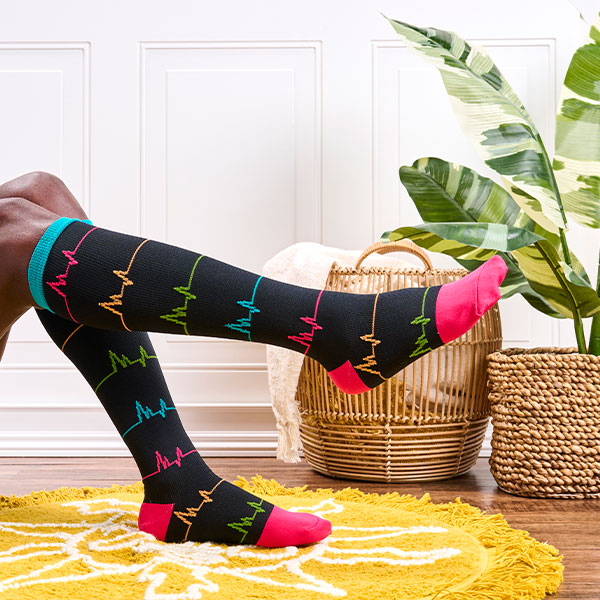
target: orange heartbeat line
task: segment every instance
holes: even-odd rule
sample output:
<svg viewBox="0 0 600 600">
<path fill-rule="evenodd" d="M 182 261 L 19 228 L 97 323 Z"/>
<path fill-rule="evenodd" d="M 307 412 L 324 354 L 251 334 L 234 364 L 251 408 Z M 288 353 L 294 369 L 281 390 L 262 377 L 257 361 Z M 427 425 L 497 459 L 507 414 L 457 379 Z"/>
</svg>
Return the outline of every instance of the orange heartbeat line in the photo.
<svg viewBox="0 0 600 600">
<path fill-rule="evenodd" d="M 193 522 L 185 517 L 195 518 L 198 512 L 204 504 L 214 500 L 210 497 L 216 488 L 225 480 L 221 479 L 209 492 L 202 490 L 198 490 L 198 491 L 203 500 L 198 507 L 189 507 L 184 511 L 174 511 L 174 514 L 183 522 L 189 526 L 184 537 L 184 541 L 188 541 L 186 540 Z"/>
<path fill-rule="evenodd" d="M 132 331 L 125 325 L 123 313 L 120 311 L 112 307 L 118 306 L 122 306 L 122 302 L 125 286 L 133 285 L 135 283 L 127 277 L 137 254 L 140 249 L 146 242 L 151 240 L 146 239 L 139 244 L 131 258 L 126 271 L 118 270 L 113 270 L 113 273 L 123 281 L 120 293 L 111 295 L 110 297 L 111 301 L 101 302 L 99 305 L 119 316 L 124 328 L 128 331 Z"/>
<path fill-rule="evenodd" d="M 199 452 L 195 449 L 184 454 L 182 453 L 181 449 L 177 446 L 176 453 L 176 457 L 173 462 L 170 462 L 168 458 L 161 456 L 159 452 L 156 450 L 157 466 L 157 471 L 143 477 L 141 479 L 145 479 L 161 472 L 175 464 L 181 467 L 181 459 L 186 456 L 195 452 Z"/>
<path fill-rule="evenodd" d="M 67 343 L 76 332 L 84 326 L 83 324 L 79 324 L 77 328 L 73 330 L 65 340 L 62 345 L 60 350 L 64 352 L 64 349 Z"/>
<path fill-rule="evenodd" d="M 371 343 L 372 347 L 371 346 L 372 353 L 369 355 L 363 358 L 363 363 L 355 367 L 356 369 L 360 369 L 380 376 L 384 381 L 384 378 L 379 371 L 369 368 L 377 364 L 375 356 L 375 346 L 382 342 L 374 337 L 374 327 L 375 323 L 376 307 L 379 295 L 378 291 L 374 303 L 372 322 L 372 330 L 370 334 L 366 334 L 360 337 L 361 340 Z"/>
</svg>

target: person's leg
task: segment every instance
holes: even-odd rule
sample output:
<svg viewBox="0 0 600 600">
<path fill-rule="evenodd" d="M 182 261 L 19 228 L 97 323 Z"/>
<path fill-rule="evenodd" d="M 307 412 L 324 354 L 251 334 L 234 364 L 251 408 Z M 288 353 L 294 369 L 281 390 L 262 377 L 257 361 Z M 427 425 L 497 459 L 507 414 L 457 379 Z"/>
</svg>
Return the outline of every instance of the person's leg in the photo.
<svg viewBox="0 0 600 600">
<path fill-rule="evenodd" d="M 0 198 L 21 197 L 57 215 L 62 216 L 86 219 L 87 217 L 83 209 L 73 194 L 59 177 L 43 171 L 34 171 L 0 184 Z"/>
<path fill-rule="evenodd" d="M 316 542 L 331 533 L 331 522 L 312 515 L 285 511 L 261 498 L 247 492 L 216 475 L 202 459 L 185 431 L 171 397 L 156 354 L 146 332 L 109 331 L 74 323 L 47 310 L 36 308 L 36 313 L 51 338 L 80 371 L 95 392 L 135 460 L 144 484 L 144 499 L 138 520 L 139 528 L 166 542 L 207 541 L 277 547 Z M 20 194 L 30 202 L 63 216 L 87 219 L 86 214 L 60 179 L 41 173 L 32 173 L 0 186 L 0 198 Z M 0 341 L 0 354 L 7 337 L 7 333 Z"/>
<path fill-rule="evenodd" d="M 144 486 L 144 500 L 138 518 L 139 528 L 166 542 L 205 541 L 275 547 L 313 543 L 331 534 L 331 523 L 314 515 L 286 511 L 216 475 L 203 460 L 185 431 L 170 394 L 157 357 L 147 333 L 106 330 L 75 323 L 43 309 L 36 309 L 38 316 L 54 342 L 77 367 L 93 389 L 137 463 Z"/>
<path fill-rule="evenodd" d="M 13 213 L 15 222 L 27 220 L 29 230 L 43 226 L 43 219 L 53 215 L 86 219 L 86 214 L 73 195 L 61 179 L 49 173 L 41 171 L 33 171 L 0 184 L 0 199 L 11 199 L 15 205 L 11 211 L 10 202 L 0 211 L 0 230 L 0 237 L 8 237 L 14 234 L 4 221 L 8 221 L 9 213 Z M 12 311 L 14 316 L 10 321 L 18 319 L 28 308 L 27 306 L 16 308 L 14 299 L 9 299 L 2 297 L 2 311 Z M 10 334 L 11 326 L 0 322 L 0 360 L 2 357 Z M 10 256 L 2 256 L 8 260 L 17 260 L 26 253 L 20 251 Z M 31 204 L 28 211 L 22 211 L 27 202 Z M 4 251 L 7 247 L 0 238 L 0 246 Z M 35 206 L 41 208 L 36 211 Z M 6 306 L 12 303 L 13 306 Z"/>
<path fill-rule="evenodd" d="M 0 360 L 2 357 L 8 340 L 10 329 L 9 327 L 8 329 L 5 333 L 4 332 L 0 338 Z"/>
<path fill-rule="evenodd" d="M 31 292 L 37 304 L 74 322 L 112 330 L 146 331 L 236 339 L 282 346 L 309 356 L 322 364 L 338 387 L 349 393 L 359 393 L 375 387 L 424 354 L 462 335 L 500 298 L 499 286 L 507 270 L 504 261 L 496 255 L 461 280 L 443 285 L 399 290 L 373 294 L 357 294 L 307 288 L 274 280 L 184 248 L 75 221 L 56 221 L 43 235 L 31 257 L 28 274 Z"/>
<path fill-rule="evenodd" d="M 350 393 L 361 392 L 375 386 L 420 356 L 466 332 L 499 298 L 499 285 L 506 271 L 505 263 L 497 255 L 462 280 L 441 286 L 401 290 L 379 294 L 345 294 L 290 285 L 263 277 L 182 248 L 97 227 L 78 221 L 53 221 L 37 235 L 39 223 L 28 229 L 36 241 L 35 250 L 29 237 L 25 247 L 31 248 L 24 278 L 22 262 L 17 261 L 16 280 L 29 280 L 32 302 L 76 323 L 109 330 L 149 330 L 191 335 L 205 335 L 281 345 L 315 358 L 325 366 L 336 383 Z M 147 364 L 148 354 L 141 351 L 135 356 L 122 355 L 121 361 L 113 361 L 104 378 L 113 377 L 120 366 L 126 368 L 134 363 Z M 170 523 L 175 503 L 156 503 L 155 521 Z M 189 503 L 180 514 L 189 515 Z"/>
</svg>

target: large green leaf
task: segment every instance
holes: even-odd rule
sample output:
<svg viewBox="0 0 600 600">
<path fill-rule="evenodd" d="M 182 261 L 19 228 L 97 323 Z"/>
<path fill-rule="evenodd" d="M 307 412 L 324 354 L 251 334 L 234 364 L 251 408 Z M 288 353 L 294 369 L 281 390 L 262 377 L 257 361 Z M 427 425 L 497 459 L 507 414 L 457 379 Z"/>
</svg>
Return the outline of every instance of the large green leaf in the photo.
<svg viewBox="0 0 600 600">
<path fill-rule="evenodd" d="M 414 202 L 417 209 L 425 222 L 479 222 L 513 224 L 521 210 L 506 190 L 490 179 L 480 175 L 475 171 L 457 163 L 450 163 L 437 157 L 425 157 L 416 160 L 411 166 L 402 166 L 399 170 L 400 179 Z"/>
<path fill-rule="evenodd" d="M 424 29 L 387 18 L 397 33 L 403 37 L 410 49 L 434 63 L 440 73 L 461 127 L 487 165 L 503 176 L 510 194 L 531 219 L 552 233 L 559 233 L 559 228 L 568 229 L 559 199 L 554 192 L 553 173 L 540 136 L 525 108 L 515 93 L 482 47 L 471 46 L 455 33 L 431 28 Z"/>
<path fill-rule="evenodd" d="M 549 303 L 547 299 L 533 289 L 528 281 L 524 276 L 518 266 L 515 267 L 512 262 L 507 264 L 509 268 L 500 288 L 501 298 L 505 299 L 517 294 L 519 294 L 535 309 L 553 318 L 568 318 L 567 315 L 558 311 Z"/>
<path fill-rule="evenodd" d="M 555 247 L 546 239 L 526 230 L 499 224 L 478 223 L 465 227 L 464 223 L 424 223 L 414 226 L 401 227 L 383 234 L 382 241 L 392 241 L 408 238 L 423 248 L 436 252 L 441 252 L 458 259 L 468 259 L 478 261 L 487 260 L 497 252 L 493 248 L 499 245 L 512 253 L 532 289 L 543 298 L 558 312 L 567 318 L 573 318 L 575 306 L 583 319 L 600 311 L 600 299 L 592 286 L 570 268 L 565 273 L 566 263 L 562 262 Z M 533 245 L 524 245 L 525 242 L 533 240 Z"/>
<path fill-rule="evenodd" d="M 442 223 L 424 223 L 413 226 L 400 227 L 392 231 L 386 232 L 382 235 L 382 240 L 392 241 L 409 238 L 422 247 L 432 251 L 441 252 L 455 257 L 479 260 L 487 260 L 499 251 L 513 251 L 541 240 L 542 237 L 525 229 L 494 223 L 473 223 L 466 225 L 460 222 L 444 222 Z"/>
<path fill-rule="evenodd" d="M 566 264 L 555 247 L 548 240 L 544 239 L 535 243 L 534 247 L 522 247 L 512 252 L 522 272 L 528 280 L 531 287 L 548 301 L 555 309 L 566 317 L 573 318 L 573 303 L 577 306 L 582 318 L 590 317 L 600 310 L 600 299 L 588 279 Z"/>
<path fill-rule="evenodd" d="M 505 190 L 490 179 L 482 176 L 468 167 L 455 163 L 451 163 L 435 157 L 417 159 L 412 166 L 404 166 L 400 168 L 400 177 L 421 216 L 425 222 L 438 222 L 443 221 L 473 223 L 502 223 L 532 230 L 539 235 L 550 238 L 553 243 L 559 245 L 558 237 L 548 232 L 529 218 L 519 207 Z M 498 252 L 507 265 L 508 270 L 500 288 L 501 298 L 509 298 L 518 292 L 536 309 L 554 318 L 566 318 L 557 311 L 539 294 L 532 289 L 510 252 Z M 462 266 L 470 271 L 480 265 L 482 261 L 461 258 L 454 256 L 455 260 Z"/>
<path fill-rule="evenodd" d="M 591 29 L 586 43 L 574 53 L 565 78 L 561 99 L 561 108 L 556 120 L 555 143 L 556 150 L 553 163 L 556 179 L 566 212 L 575 220 L 581 224 L 596 228 L 600 227 L 600 14 Z"/>
</svg>

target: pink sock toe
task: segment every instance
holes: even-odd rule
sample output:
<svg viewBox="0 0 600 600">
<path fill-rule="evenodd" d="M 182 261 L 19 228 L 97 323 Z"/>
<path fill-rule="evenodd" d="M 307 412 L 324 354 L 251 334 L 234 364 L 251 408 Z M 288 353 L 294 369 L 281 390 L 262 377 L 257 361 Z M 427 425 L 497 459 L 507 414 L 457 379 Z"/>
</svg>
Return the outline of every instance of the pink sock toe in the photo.
<svg viewBox="0 0 600 600">
<path fill-rule="evenodd" d="M 497 253 L 479 268 L 483 268 L 481 273 L 478 278 L 477 287 L 477 311 L 480 317 L 499 300 L 501 295 L 499 289 L 508 269 L 504 261 Z"/>
<path fill-rule="evenodd" d="M 256 545 L 266 547 L 283 547 L 293 545 L 302 545 L 317 542 L 331 534 L 332 529 L 330 521 L 309 513 L 295 513 L 284 510 L 275 505 Z"/>
<path fill-rule="evenodd" d="M 443 343 L 447 343 L 459 337 L 471 328 L 485 312 L 499 300 L 500 296 L 499 286 L 503 280 L 508 269 L 503 259 L 497 254 L 461 279 L 441 286 L 436 303 L 436 326 Z"/>
</svg>

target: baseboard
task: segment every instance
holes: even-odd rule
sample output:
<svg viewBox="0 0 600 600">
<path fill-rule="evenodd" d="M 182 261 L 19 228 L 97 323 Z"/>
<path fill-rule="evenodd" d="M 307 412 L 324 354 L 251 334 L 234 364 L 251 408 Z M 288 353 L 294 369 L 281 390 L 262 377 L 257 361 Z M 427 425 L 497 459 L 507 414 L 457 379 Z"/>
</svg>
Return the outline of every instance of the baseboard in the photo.
<svg viewBox="0 0 600 600">
<path fill-rule="evenodd" d="M 116 433 L 89 431 L 72 432 L 50 431 L 11 431 L 2 433 L 0 437 L 0 457 L 103 457 L 112 456 L 119 457 L 130 456 L 130 452 L 121 438 Z M 188 432 L 190 438 L 202 456 L 211 457 L 275 457 L 277 453 L 277 431 L 255 432 L 233 432 L 221 431 L 208 433 L 202 432 Z M 491 429 L 488 429 L 482 447 L 480 457 L 489 457 L 491 453 Z"/>
</svg>

